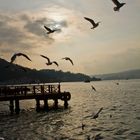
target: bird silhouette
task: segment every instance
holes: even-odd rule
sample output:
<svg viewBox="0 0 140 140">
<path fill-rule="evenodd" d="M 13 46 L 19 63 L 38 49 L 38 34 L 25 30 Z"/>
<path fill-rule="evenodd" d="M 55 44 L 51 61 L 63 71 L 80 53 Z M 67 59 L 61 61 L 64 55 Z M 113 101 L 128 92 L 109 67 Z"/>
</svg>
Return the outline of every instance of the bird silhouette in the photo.
<svg viewBox="0 0 140 140">
<path fill-rule="evenodd" d="M 70 61 L 72 65 L 74 65 L 73 61 L 68 57 L 65 57 L 61 59 L 69 60 Z"/>
<path fill-rule="evenodd" d="M 50 34 L 56 32 L 54 31 L 58 31 L 58 29 L 53 29 L 53 30 L 49 28 L 44 25 L 44 28 L 48 31 L 47 34 Z"/>
<path fill-rule="evenodd" d="M 87 17 L 84 17 L 86 20 L 90 22 L 93 26 L 91 29 L 93 29 L 97 27 L 97 25 L 98 27 L 100 22 L 95 23 L 94 20 Z"/>
<path fill-rule="evenodd" d="M 82 123 L 82 127 L 81 125 L 82 129 L 83 131 L 86 125 Z"/>
<path fill-rule="evenodd" d="M 119 11 L 121 7 L 125 5 L 127 3 L 121 3 L 117 0 L 112 0 L 112 2 L 117 6 L 113 8 L 115 12 L 116 11 Z"/>
<path fill-rule="evenodd" d="M 103 110 L 103 106 L 102 108 L 100 108 L 98 112 L 94 115 L 93 114 L 93 119 L 95 119 L 99 117 L 99 113 Z"/>
<path fill-rule="evenodd" d="M 56 61 L 52 61 L 51 63 L 50 59 L 46 56 L 42 55 L 39 55 L 42 57 L 46 59 L 47 59 L 48 63 L 47 61 L 46 65 L 52 65 L 53 63 L 58 66 L 59 66 L 57 62 Z"/>
<path fill-rule="evenodd" d="M 11 62 L 9 63 L 13 63 L 15 60 L 17 56 L 22 56 L 29 60 L 30 61 L 32 60 L 26 55 L 22 53 L 17 53 L 15 54 L 11 57 Z"/>
<path fill-rule="evenodd" d="M 95 87 L 93 85 L 91 86 L 94 91 L 96 91 Z"/>
</svg>

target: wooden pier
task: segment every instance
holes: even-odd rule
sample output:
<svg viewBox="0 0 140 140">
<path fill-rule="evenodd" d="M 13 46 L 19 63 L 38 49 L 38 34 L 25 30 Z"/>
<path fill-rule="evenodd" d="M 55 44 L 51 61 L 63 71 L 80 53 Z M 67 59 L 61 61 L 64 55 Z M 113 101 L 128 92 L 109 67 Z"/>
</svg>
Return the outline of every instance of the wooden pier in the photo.
<svg viewBox="0 0 140 140">
<path fill-rule="evenodd" d="M 40 103 L 41 99 L 44 103 L 44 107 L 43 105 L 44 110 L 48 110 L 49 108 L 48 100 L 53 100 L 54 102 L 54 106 L 57 110 L 58 106 L 58 100 L 60 100 L 64 101 L 64 107 L 67 108 L 68 108 L 68 102 L 71 98 L 71 94 L 68 92 L 61 92 L 61 88 L 60 84 L 50 84 L 52 85 L 44 84 L 31 84 L 27 85 L 4 85 L 0 86 L 0 101 L 9 101 L 9 108 L 12 115 L 15 111 L 16 114 L 19 114 L 20 110 L 20 100 L 35 99 L 36 103 L 36 110 L 37 112 L 41 110 Z"/>
</svg>

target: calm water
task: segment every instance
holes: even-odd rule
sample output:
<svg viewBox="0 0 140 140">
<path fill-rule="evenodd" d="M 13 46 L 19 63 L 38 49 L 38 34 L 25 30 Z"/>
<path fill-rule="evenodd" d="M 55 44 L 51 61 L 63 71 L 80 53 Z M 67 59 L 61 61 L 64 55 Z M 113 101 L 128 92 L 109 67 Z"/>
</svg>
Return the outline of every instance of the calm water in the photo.
<svg viewBox="0 0 140 140">
<path fill-rule="evenodd" d="M 106 81 L 86 83 L 62 83 L 62 91 L 67 91 L 71 92 L 72 98 L 69 102 L 69 109 L 65 110 L 63 108 L 63 102 L 59 102 L 60 107 L 57 111 L 53 110 L 46 112 L 36 113 L 35 108 L 35 102 L 32 100 L 21 102 L 21 111 L 20 115 L 15 115 L 11 116 L 9 113 L 8 102 L 0 102 L 0 137 L 4 137 L 7 140 L 62 140 L 86 140 L 88 136 L 92 139 L 94 139 L 95 135 L 101 133 L 102 139 L 105 140 L 140 140 L 140 80 L 123 80 L 123 81 Z M 103 109 L 99 116 L 96 120 L 89 116 L 97 112 L 102 106 Z M 92 84 L 96 88 L 97 92 L 92 90 L 91 86 Z M 82 123 L 85 124 L 84 131 L 81 127 Z M 115 83 L 119 82 L 119 86 Z M 49 103 L 52 104 L 52 102 Z"/>
</svg>

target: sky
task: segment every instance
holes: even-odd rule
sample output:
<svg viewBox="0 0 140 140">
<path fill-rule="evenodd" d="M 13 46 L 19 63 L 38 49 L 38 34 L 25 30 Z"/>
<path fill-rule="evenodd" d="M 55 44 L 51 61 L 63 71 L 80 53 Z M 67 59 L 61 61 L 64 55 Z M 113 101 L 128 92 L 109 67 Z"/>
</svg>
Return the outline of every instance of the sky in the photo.
<svg viewBox="0 0 140 140">
<path fill-rule="evenodd" d="M 121 8 L 119 12 L 114 12 L 113 7 L 115 6 L 111 0 L 0 0 L 0 57 L 10 62 L 10 59 L 13 54 L 21 52 L 26 54 L 31 58 L 32 62 L 22 57 L 18 57 L 14 63 L 34 69 L 51 69 L 74 72 L 75 73 L 84 73 L 90 75 L 110 73 L 118 72 L 133 69 L 140 69 L 140 29 L 139 25 L 140 21 L 140 0 L 120 0 L 120 2 L 126 2 L 126 4 Z M 41 54 L 47 56 L 53 61 L 58 61 L 59 67 L 55 65 L 47 66 L 44 58 L 40 57 Z M 97 28 L 93 30 L 90 28 L 92 27 L 90 23 L 83 18 L 85 17 L 92 18 L 96 22 L 101 22 Z M 44 29 L 44 25 L 52 29 L 59 29 L 61 30 L 48 35 L 46 30 Z M 71 58 L 74 63 L 73 67 L 70 62 L 62 59 L 67 56 Z"/>
</svg>

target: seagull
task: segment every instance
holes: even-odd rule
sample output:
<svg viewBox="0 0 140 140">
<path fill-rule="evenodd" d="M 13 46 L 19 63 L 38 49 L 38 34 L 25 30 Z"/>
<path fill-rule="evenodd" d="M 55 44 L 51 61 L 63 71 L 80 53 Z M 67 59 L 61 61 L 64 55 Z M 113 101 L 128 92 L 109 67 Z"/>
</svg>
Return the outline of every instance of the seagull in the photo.
<svg viewBox="0 0 140 140">
<path fill-rule="evenodd" d="M 99 114 L 103 109 L 103 108 L 104 107 L 100 108 L 98 112 L 93 116 L 93 120 L 94 119 L 98 118 Z"/>
<path fill-rule="evenodd" d="M 114 6 L 114 11 L 119 11 L 122 6 L 126 4 L 127 3 L 121 3 L 117 0 L 112 0 L 112 1 L 116 6 L 115 8 Z"/>
<path fill-rule="evenodd" d="M 83 131 L 86 125 L 82 123 L 82 127 L 81 125 L 82 129 Z"/>
<path fill-rule="evenodd" d="M 94 91 L 96 91 L 95 87 L 93 85 L 91 86 Z"/>
<path fill-rule="evenodd" d="M 17 56 L 23 56 L 29 60 L 30 61 L 32 60 L 26 55 L 22 53 L 17 53 L 15 54 L 11 57 L 11 62 L 9 63 L 13 63 L 15 60 Z"/>
<path fill-rule="evenodd" d="M 53 63 L 58 66 L 59 66 L 57 62 L 56 61 L 52 61 L 51 63 L 50 59 L 46 56 L 42 55 L 39 55 L 42 57 L 46 59 L 47 59 L 48 63 L 47 61 L 46 65 L 52 65 Z"/>
<path fill-rule="evenodd" d="M 61 59 L 69 60 L 70 61 L 72 65 L 74 65 L 73 61 L 68 57 L 65 57 Z"/>
<path fill-rule="evenodd" d="M 95 23 L 94 20 L 90 19 L 91 18 L 84 17 L 86 20 L 90 22 L 93 26 L 91 29 L 93 29 L 97 27 L 98 26 L 100 22 Z"/>
<path fill-rule="evenodd" d="M 56 31 L 57 31 L 57 29 L 53 29 L 53 30 L 49 28 L 44 25 L 44 28 L 48 31 L 47 34 L 50 34 Z"/>
</svg>

